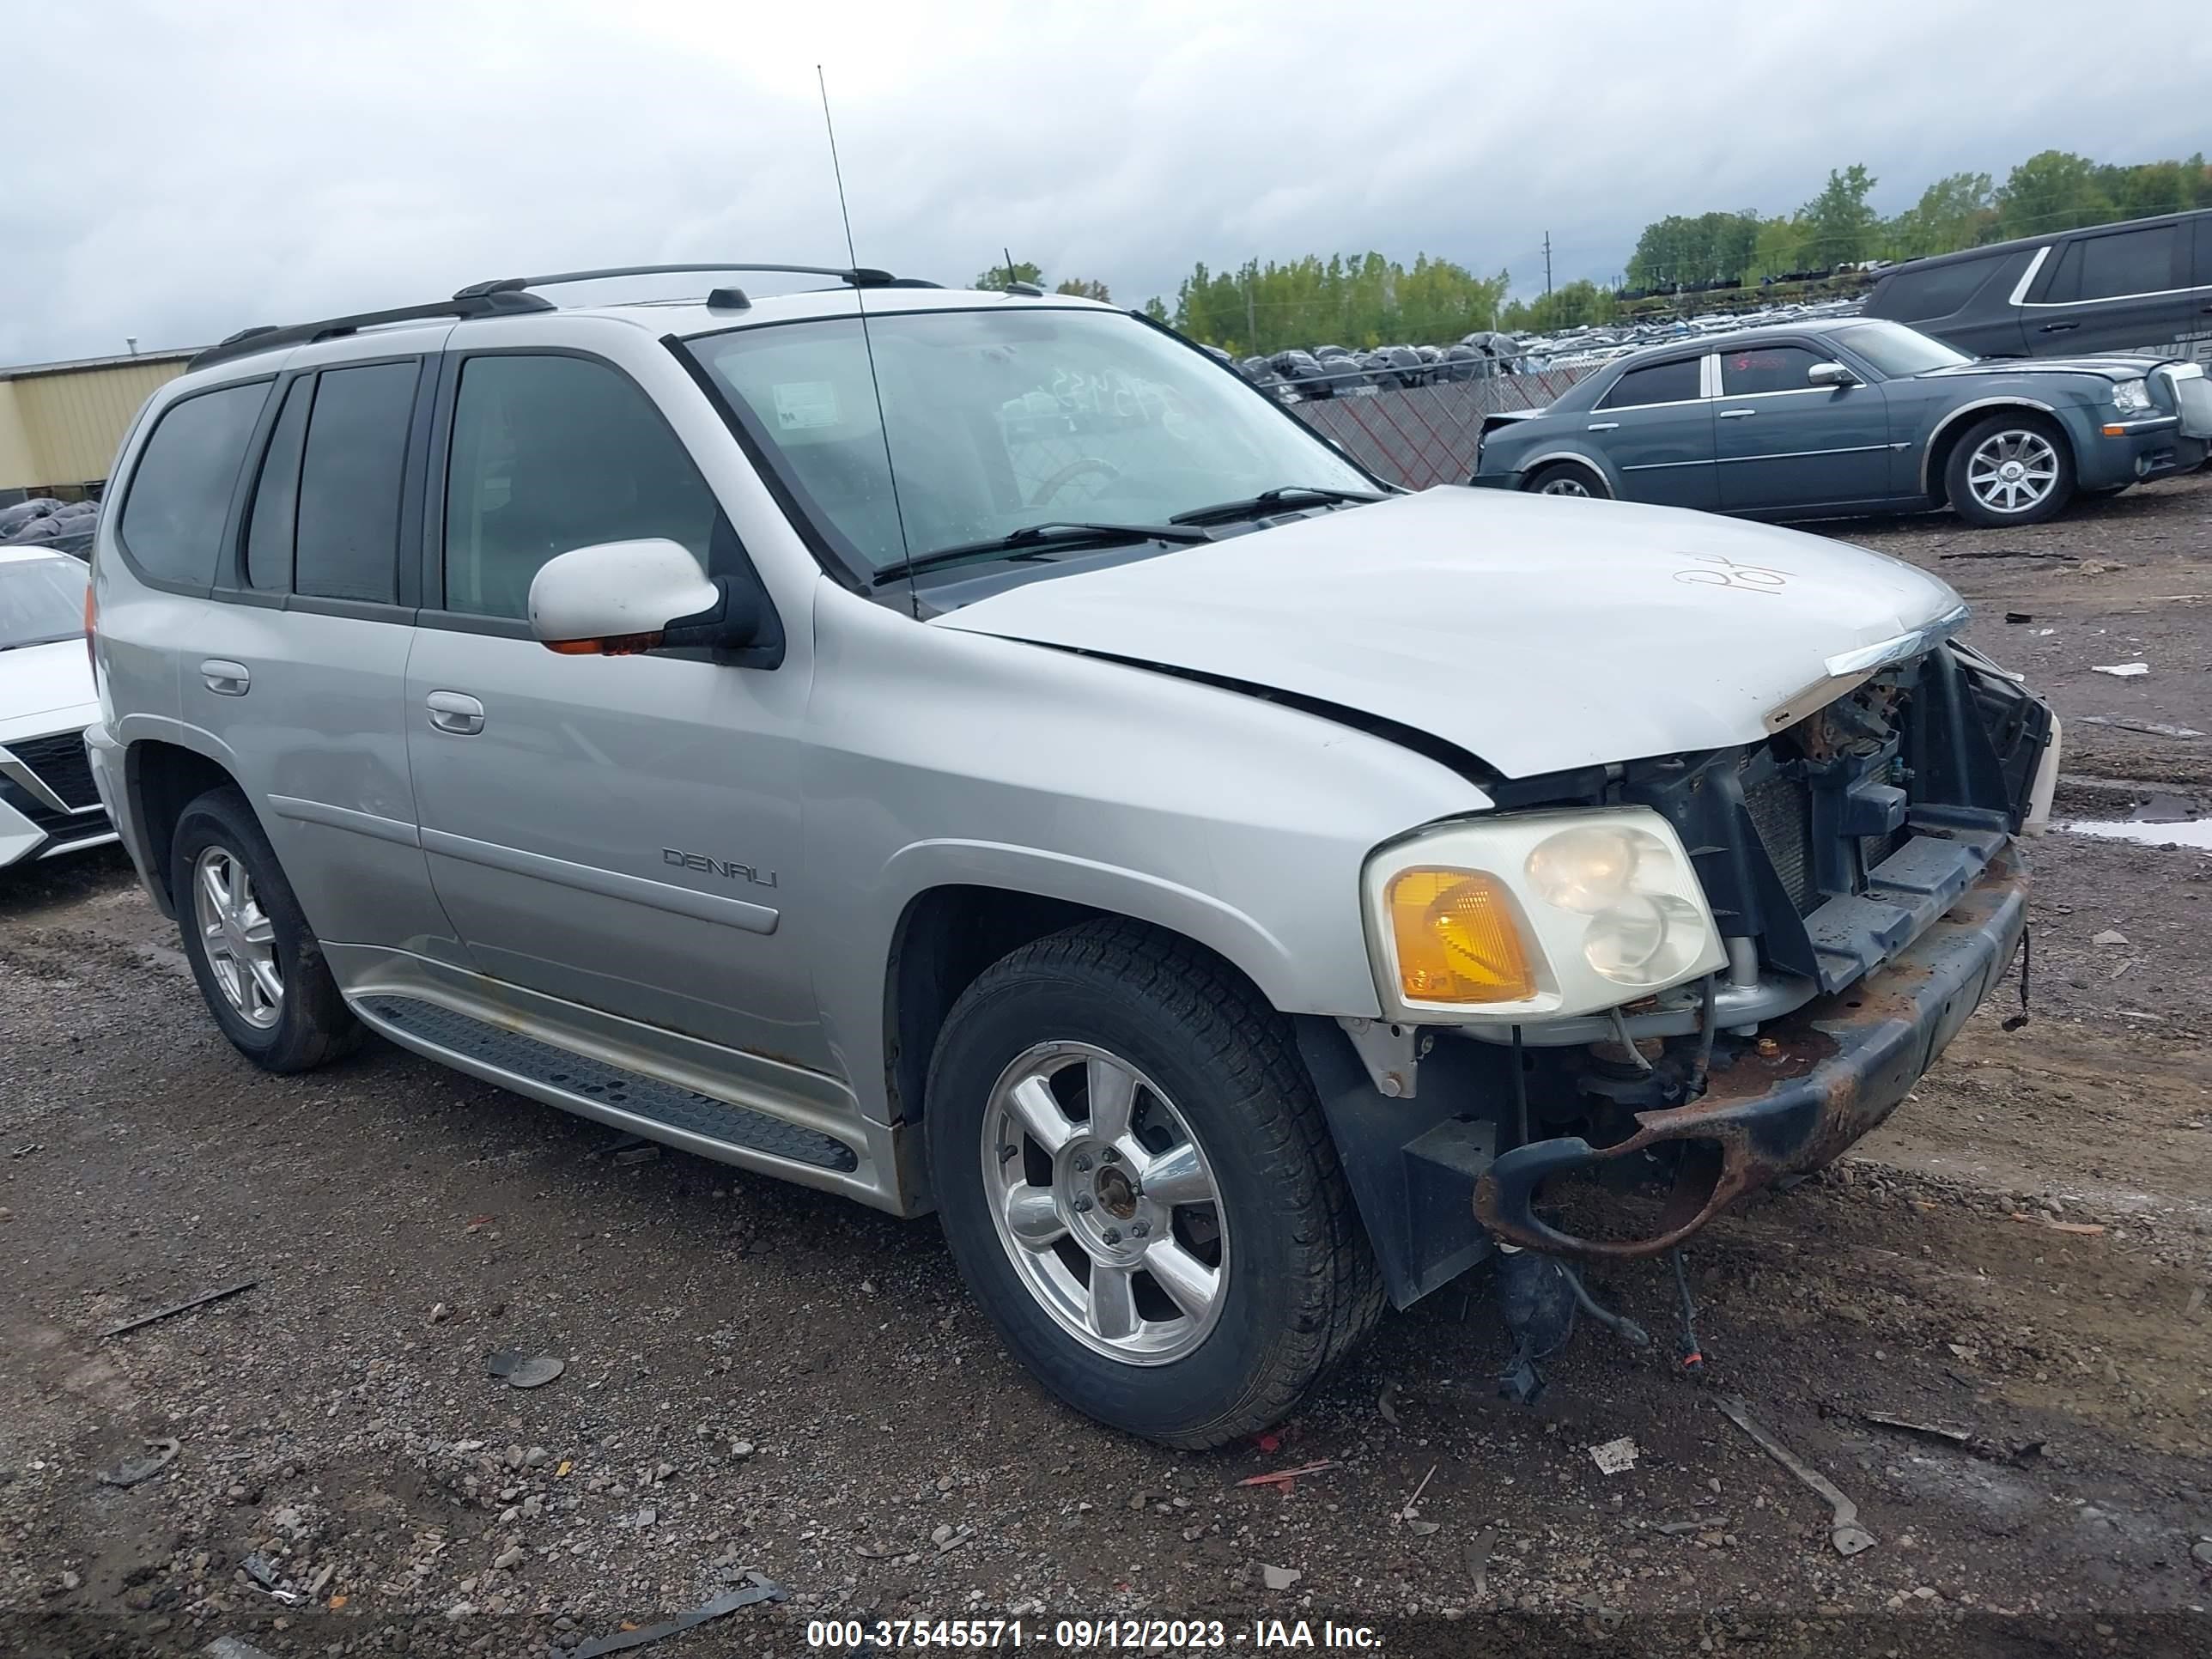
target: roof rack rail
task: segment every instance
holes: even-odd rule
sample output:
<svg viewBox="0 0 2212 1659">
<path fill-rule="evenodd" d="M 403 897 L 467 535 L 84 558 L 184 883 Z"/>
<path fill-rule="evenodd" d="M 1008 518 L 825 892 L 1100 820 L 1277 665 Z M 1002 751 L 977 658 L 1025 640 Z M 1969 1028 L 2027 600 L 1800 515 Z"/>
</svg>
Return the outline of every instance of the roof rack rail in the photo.
<svg viewBox="0 0 2212 1659">
<path fill-rule="evenodd" d="M 653 264 L 584 270 L 532 276 L 495 279 L 470 285 L 457 291 L 456 301 L 517 293 L 538 288 L 635 276 L 744 272 L 805 275 L 831 277 L 854 288 L 886 287 L 901 282 L 887 270 L 872 268 L 839 268 L 789 264 L 708 263 Z"/>
<path fill-rule="evenodd" d="M 457 295 L 453 300 L 366 313 L 288 326 L 261 325 L 241 330 L 192 357 L 187 369 L 195 370 L 244 356 L 350 335 L 363 328 L 388 324 L 446 318 L 464 319 L 500 314 L 528 313 L 554 309 L 552 303 L 538 295 L 512 291 Z"/>
</svg>

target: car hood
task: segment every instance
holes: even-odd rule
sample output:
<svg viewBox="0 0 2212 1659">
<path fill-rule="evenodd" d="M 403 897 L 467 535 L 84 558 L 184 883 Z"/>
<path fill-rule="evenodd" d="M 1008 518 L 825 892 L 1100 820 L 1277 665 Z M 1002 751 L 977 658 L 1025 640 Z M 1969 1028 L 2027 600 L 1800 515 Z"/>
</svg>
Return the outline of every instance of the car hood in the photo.
<svg viewBox="0 0 2212 1659">
<path fill-rule="evenodd" d="M 933 625 L 1108 655 L 1311 698 L 1420 730 L 1474 754 L 1509 777 L 1755 741 L 1774 728 L 1768 717 L 1831 678 L 1828 660 L 1920 630 L 1961 608 L 1944 582 L 1889 557 L 1808 534 L 1674 508 L 1444 487 L 1136 561 L 1040 579 L 936 617 Z M 1826 699 L 1808 694 L 1796 719 Z"/>
<path fill-rule="evenodd" d="M 40 717 L 64 710 L 78 711 L 95 702 L 95 691 L 83 639 L 73 639 L 0 651 L 0 743 L 10 736 L 40 735 L 66 722 L 40 723 Z"/>
<path fill-rule="evenodd" d="M 1928 380 L 2008 374 L 2046 375 L 2054 374 L 2089 375 L 2115 382 L 2143 377 L 2166 358 L 2147 356 L 2101 356 L 2097 357 L 1990 359 L 1927 371 L 1914 378 Z"/>
</svg>

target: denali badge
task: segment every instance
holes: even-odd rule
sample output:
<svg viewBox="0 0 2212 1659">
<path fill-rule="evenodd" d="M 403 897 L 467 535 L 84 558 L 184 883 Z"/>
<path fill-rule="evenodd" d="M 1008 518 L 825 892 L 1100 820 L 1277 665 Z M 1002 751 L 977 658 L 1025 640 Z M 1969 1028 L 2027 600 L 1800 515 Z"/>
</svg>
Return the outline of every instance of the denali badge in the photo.
<svg viewBox="0 0 2212 1659">
<path fill-rule="evenodd" d="M 708 855 L 664 848 L 661 851 L 664 863 L 732 880 L 742 879 L 752 884 L 774 889 L 778 885 L 777 872 L 763 870 L 738 861 L 715 859 Z"/>
</svg>

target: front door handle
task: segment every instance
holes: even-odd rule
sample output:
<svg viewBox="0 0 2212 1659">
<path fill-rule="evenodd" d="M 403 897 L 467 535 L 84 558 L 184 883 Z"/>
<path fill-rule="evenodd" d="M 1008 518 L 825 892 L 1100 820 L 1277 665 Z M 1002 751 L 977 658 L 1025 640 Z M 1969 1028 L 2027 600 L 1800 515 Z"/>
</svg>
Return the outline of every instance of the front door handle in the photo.
<svg viewBox="0 0 2212 1659">
<path fill-rule="evenodd" d="M 1717 418 L 1726 419 L 1749 417 L 1756 415 L 1757 410 L 1751 408 L 1737 408 L 1720 410 Z"/>
<path fill-rule="evenodd" d="M 426 698 L 429 722 L 434 729 L 453 735 L 474 735 L 481 732 L 484 725 L 484 711 L 482 703 L 473 696 L 443 690 L 430 692 Z"/>
<path fill-rule="evenodd" d="M 250 690 L 250 671 L 243 664 L 226 659 L 209 659 L 201 663 L 200 669 L 204 683 L 210 692 L 219 696 L 242 696 Z"/>
<path fill-rule="evenodd" d="M 2079 327 L 2078 322 L 2051 322 L 2042 325 L 2039 331 L 2046 333 L 2054 333 L 2071 331 Z"/>
<path fill-rule="evenodd" d="M 1615 430 L 1620 423 L 1612 421 L 1589 423 L 1587 430 L 1593 432 Z"/>
</svg>

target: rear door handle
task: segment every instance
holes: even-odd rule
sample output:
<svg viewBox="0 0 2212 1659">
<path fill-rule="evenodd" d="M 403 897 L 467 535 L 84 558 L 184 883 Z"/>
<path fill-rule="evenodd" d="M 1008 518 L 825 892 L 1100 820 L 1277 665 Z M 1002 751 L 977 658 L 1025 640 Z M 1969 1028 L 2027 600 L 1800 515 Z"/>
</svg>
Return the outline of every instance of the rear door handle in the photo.
<svg viewBox="0 0 2212 1659">
<path fill-rule="evenodd" d="M 209 690 L 218 696 L 243 696 L 250 689 L 250 672 L 246 665 L 232 660 L 211 659 L 201 662 L 200 671 Z"/>
<path fill-rule="evenodd" d="M 1726 419 L 1749 417 L 1756 415 L 1757 410 L 1751 408 L 1737 408 L 1720 410 L 1717 418 Z"/>
<path fill-rule="evenodd" d="M 2041 325 L 2039 332 L 2052 333 L 2072 331 L 2079 326 L 2078 322 L 2054 322 Z"/>
<path fill-rule="evenodd" d="M 482 703 L 473 696 L 443 690 L 430 692 L 426 698 L 429 723 L 434 729 L 453 735 L 474 735 L 481 732 L 484 726 L 484 711 Z"/>
<path fill-rule="evenodd" d="M 1586 429 L 1592 432 L 1615 430 L 1620 423 L 1616 422 L 1601 422 L 1589 423 Z"/>
</svg>

